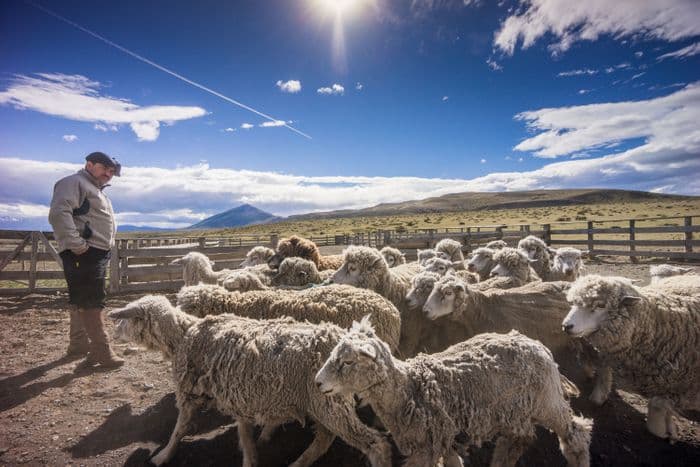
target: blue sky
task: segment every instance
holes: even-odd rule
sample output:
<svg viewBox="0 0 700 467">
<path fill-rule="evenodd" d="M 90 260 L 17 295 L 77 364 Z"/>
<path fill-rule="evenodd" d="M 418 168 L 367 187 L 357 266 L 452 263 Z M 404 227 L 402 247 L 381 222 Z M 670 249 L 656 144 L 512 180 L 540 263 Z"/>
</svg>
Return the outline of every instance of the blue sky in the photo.
<svg viewBox="0 0 700 467">
<path fill-rule="evenodd" d="M 0 3 L 0 228 L 44 228 L 53 181 L 78 169 L 87 153 L 98 149 L 115 156 L 126 166 L 123 175 L 108 189 L 121 223 L 178 227 L 246 202 L 279 215 L 331 209 L 354 208 L 463 191 L 493 191 L 550 188 L 609 187 L 700 195 L 700 7 L 695 0 L 619 1 L 535 0 L 493 2 L 461 0 L 285 0 L 214 2 L 75 2 L 9 1 Z M 269 120 L 157 68 L 153 63 L 273 118 Z M 86 30 L 152 62 L 146 63 L 90 34 Z"/>
</svg>

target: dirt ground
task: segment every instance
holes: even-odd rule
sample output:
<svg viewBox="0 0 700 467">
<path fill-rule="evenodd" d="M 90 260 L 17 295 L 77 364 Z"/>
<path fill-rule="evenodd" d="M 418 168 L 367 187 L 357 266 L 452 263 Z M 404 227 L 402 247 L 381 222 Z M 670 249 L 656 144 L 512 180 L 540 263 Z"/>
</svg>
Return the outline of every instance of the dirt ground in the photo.
<svg viewBox="0 0 700 467">
<path fill-rule="evenodd" d="M 0 298 L 0 466 L 23 465 L 145 465 L 150 455 L 166 443 L 177 416 L 168 362 L 158 354 L 120 343 L 114 347 L 128 361 L 121 369 L 109 372 L 73 373 L 77 362 L 61 359 L 67 342 L 68 318 L 66 294 Z M 599 408 L 593 406 L 583 397 L 573 401 L 574 410 L 594 419 L 595 425 L 591 450 L 592 465 L 619 466 L 637 465 L 700 466 L 700 418 L 693 414 L 694 420 L 679 418 L 681 440 L 672 445 L 647 433 L 644 426 L 646 400 L 618 390 L 605 405 Z M 202 413 L 198 418 L 195 431 L 181 442 L 171 465 L 241 465 L 241 457 L 237 447 L 235 426 L 230 419 L 214 413 Z M 308 429 L 292 423 L 279 430 L 269 444 L 260 446 L 260 466 L 285 466 L 298 456 L 311 440 L 312 432 Z M 521 466 L 545 465 L 554 466 L 566 465 L 553 436 L 543 431 L 538 434 L 538 439 L 519 462 Z M 624 276 L 648 281 L 648 264 L 634 265 L 622 260 L 618 262 L 600 262 L 588 265 L 587 272 Z M 317 462 L 317 466 L 351 466 L 366 465 L 364 457 L 337 439 L 326 455 Z M 487 465 L 491 448 L 485 445 L 466 460 L 465 465 Z M 118 307 L 138 297 L 137 295 L 110 297 L 108 307 Z M 582 386 L 583 395 L 590 393 L 590 387 Z"/>
</svg>

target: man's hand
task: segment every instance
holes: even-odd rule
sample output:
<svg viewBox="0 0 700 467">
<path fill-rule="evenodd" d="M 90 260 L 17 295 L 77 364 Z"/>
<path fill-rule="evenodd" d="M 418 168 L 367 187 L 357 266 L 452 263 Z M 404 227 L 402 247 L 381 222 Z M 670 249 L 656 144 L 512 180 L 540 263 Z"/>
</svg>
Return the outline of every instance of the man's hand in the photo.
<svg viewBox="0 0 700 467">
<path fill-rule="evenodd" d="M 87 252 L 89 248 L 89 247 L 86 242 L 84 245 L 78 248 L 74 248 L 70 250 L 74 253 L 74 254 L 79 256 Z"/>
</svg>

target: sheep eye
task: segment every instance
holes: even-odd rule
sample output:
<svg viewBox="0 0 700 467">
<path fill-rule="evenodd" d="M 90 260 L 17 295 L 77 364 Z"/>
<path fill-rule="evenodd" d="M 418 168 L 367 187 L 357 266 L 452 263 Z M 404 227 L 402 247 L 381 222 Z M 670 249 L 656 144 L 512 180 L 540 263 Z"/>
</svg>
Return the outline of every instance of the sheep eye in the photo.
<svg viewBox="0 0 700 467">
<path fill-rule="evenodd" d="M 447 296 L 452 296 L 453 294 L 454 293 L 450 290 L 446 291 L 445 291 L 444 295 Z"/>
</svg>

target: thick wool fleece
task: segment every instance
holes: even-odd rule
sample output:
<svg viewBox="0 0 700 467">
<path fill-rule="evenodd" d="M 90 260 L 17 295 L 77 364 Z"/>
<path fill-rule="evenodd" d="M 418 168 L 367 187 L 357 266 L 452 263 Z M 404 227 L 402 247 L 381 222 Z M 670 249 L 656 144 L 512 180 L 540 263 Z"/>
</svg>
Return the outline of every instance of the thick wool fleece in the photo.
<svg viewBox="0 0 700 467">
<path fill-rule="evenodd" d="M 700 297 L 665 293 L 652 287 L 640 288 L 621 278 L 590 275 L 581 278 L 571 286 L 567 298 L 575 305 L 589 309 L 603 308 L 607 315 L 600 328 L 583 338 L 598 349 L 605 361 L 615 369 L 615 373 L 623 378 L 623 387 L 627 386 L 646 397 L 660 396 L 669 398 L 681 409 L 700 410 Z M 628 296 L 640 299 L 629 305 L 623 304 L 623 299 Z"/>
<path fill-rule="evenodd" d="M 390 246 L 384 246 L 380 251 L 380 252 L 390 266 L 391 267 L 395 267 L 402 264 L 406 263 L 405 255 L 398 249 Z"/>
<path fill-rule="evenodd" d="M 274 250 L 268 247 L 262 246 L 255 246 L 248 252 L 244 261 L 240 263 L 240 267 L 247 267 L 259 265 L 263 264 L 267 264 L 274 254 Z"/>
<path fill-rule="evenodd" d="M 530 235 L 519 241 L 518 245 L 518 249 L 524 250 L 527 254 L 527 250 L 534 250 L 535 252 L 533 259 L 537 261 L 531 265 L 539 277 L 546 277 L 549 275 L 549 271 L 552 265 L 552 259 L 546 244 L 542 239 L 533 235 Z"/>
<path fill-rule="evenodd" d="M 458 241 L 448 238 L 446 238 L 439 241 L 435 246 L 435 252 L 444 252 L 449 259 L 454 262 L 460 262 L 460 263 L 464 261 L 464 256 L 462 250 L 462 244 Z"/>
<path fill-rule="evenodd" d="M 491 288 L 499 288 L 503 289 L 519 287 L 530 282 L 541 281 L 531 266 L 525 254 L 513 248 L 506 247 L 495 252 L 493 259 L 496 265 L 500 265 L 507 269 L 509 275 L 505 276 L 493 277 L 485 281 L 479 282 L 479 287 L 483 290 Z"/>
<path fill-rule="evenodd" d="M 218 271 L 213 271 L 212 266 L 213 262 L 204 254 L 197 252 L 189 252 L 184 256 L 171 262 L 171 264 L 181 264 L 183 268 L 183 278 L 185 285 L 195 285 L 201 282 L 211 284 L 216 284 L 218 280 L 223 280 L 233 270 L 225 269 Z"/>
<path fill-rule="evenodd" d="M 313 241 L 295 235 L 288 238 L 283 239 L 278 243 L 276 255 L 280 261 L 285 258 L 292 257 L 300 257 L 314 262 L 319 271 L 330 269 L 337 269 L 342 264 L 342 255 L 336 255 L 322 256 L 317 246 Z"/>
<path fill-rule="evenodd" d="M 177 295 L 177 304 L 183 311 L 196 316 L 216 315 L 224 313 L 229 313 L 259 319 L 271 319 L 288 316 L 300 321 L 306 320 L 313 323 L 330 322 L 348 328 L 354 320 L 359 320 L 368 314 L 380 337 L 388 343 L 393 350 L 399 346 L 401 322 L 398 310 L 387 300 L 374 292 L 343 285 L 332 285 L 301 290 L 272 289 L 242 293 L 228 291 L 220 287 L 208 285 L 183 287 Z"/>
<path fill-rule="evenodd" d="M 468 270 L 478 274 L 481 282 L 489 280 L 491 271 L 497 264 L 493 259 L 496 250 L 484 247 L 480 247 L 472 252 L 472 258 L 468 263 Z M 478 269 L 476 269 L 477 262 L 483 265 Z"/>
<path fill-rule="evenodd" d="M 323 280 L 316 266 L 312 261 L 297 257 L 290 257 L 284 259 L 280 265 L 276 273 L 272 279 L 272 286 L 295 286 L 299 287 L 311 284 L 319 284 Z"/>
<path fill-rule="evenodd" d="M 500 436 L 508 440 L 502 448 L 514 443 L 531 441 L 534 436 L 534 423 L 539 424 L 555 432 L 559 438 L 562 450 L 571 465 L 588 465 L 592 421 L 575 417 L 565 397 L 571 395 L 575 386 L 560 375 L 549 351 L 540 343 L 513 331 L 507 334 L 482 334 L 435 354 L 421 354 L 404 362 L 394 358 L 380 340 L 372 338 L 368 330 L 357 327 L 343 337 L 316 379 L 325 379 L 328 374 L 335 384 L 346 385 L 364 401 L 369 403 L 387 428 L 401 453 L 407 457 L 405 466 L 436 466 L 440 458 L 454 456 L 454 445 L 476 446 Z M 334 357 L 351 358 L 357 354 L 374 355 L 374 359 L 358 356 L 347 378 L 335 370 Z M 510 463 L 517 461 L 520 453 L 516 453 Z M 462 433 L 467 438 L 457 438 Z"/>
</svg>

